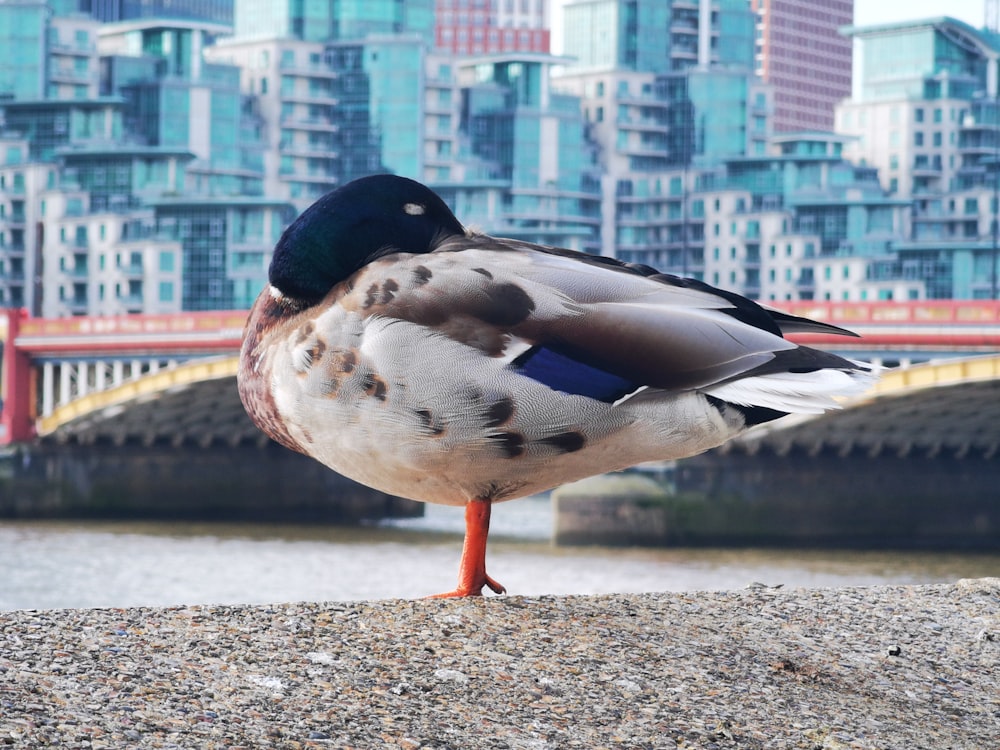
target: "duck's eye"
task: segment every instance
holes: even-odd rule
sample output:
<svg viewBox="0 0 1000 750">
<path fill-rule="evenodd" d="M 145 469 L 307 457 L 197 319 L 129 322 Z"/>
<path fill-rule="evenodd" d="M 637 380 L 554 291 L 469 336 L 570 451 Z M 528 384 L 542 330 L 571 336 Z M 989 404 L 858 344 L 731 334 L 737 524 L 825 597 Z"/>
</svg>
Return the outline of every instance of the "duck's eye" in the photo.
<svg viewBox="0 0 1000 750">
<path fill-rule="evenodd" d="M 410 215 L 423 215 L 427 209 L 424 204 L 414 203 L 406 203 L 403 207 L 404 212 Z"/>
</svg>

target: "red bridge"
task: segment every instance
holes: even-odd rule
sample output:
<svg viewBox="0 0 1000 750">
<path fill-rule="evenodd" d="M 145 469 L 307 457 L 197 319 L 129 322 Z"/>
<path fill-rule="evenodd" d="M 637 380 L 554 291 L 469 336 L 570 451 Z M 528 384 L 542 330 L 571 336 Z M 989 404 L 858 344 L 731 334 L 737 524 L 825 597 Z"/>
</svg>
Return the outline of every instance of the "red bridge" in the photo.
<svg viewBox="0 0 1000 750">
<path fill-rule="evenodd" d="M 161 400 L 165 410 L 170 400 L 161 397 L 212 382 L 220 397 L 232 402 L 228 408 L 240 410 L 232 383 L 246 310 L 105 318 L 31 319 L 18 310 L 0 310 L 0 444 L 29 441 L 46 436 L 95 440 L 102 434 L 98 426 L 116 418 L 119 425 L 127 423 L 127 413 L 135 406 Z M 1000 301 L 926 301 L 922 302 L 823 303 L 819 302 L 784 303 L 777 306 L 792 313 L 830 322 L 860 333 L 861 339 L 811 334 L 794 337 L 801 342 L 839 351 L 851 356 L 901 366 L 942 359 L 954 360 L 1000 353 Z M 144 440 L 184 440 L 182 425 L 159 418 L 153 433 L 147 423 Z M 217 427 L 202 425 L 198 440 L 249 439 L 255 432 L 232 431 L 233 416 L 226 435 Z M 112 431 L 114 439 L 132 439 L 136 423 Z"/>
</svg>

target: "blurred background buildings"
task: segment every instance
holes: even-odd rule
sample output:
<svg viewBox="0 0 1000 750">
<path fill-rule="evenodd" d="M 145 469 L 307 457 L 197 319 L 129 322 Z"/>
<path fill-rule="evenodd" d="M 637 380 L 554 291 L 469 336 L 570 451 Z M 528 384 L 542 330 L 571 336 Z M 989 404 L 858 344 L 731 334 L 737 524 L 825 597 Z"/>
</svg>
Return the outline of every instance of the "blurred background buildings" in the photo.
<svg viewBox="0 0 1000 750">
<path fill-rule="evenodd" d="M 851 0 L 568 0 L 561 9 L 548 0 L 354 0 L 302 3 L 249 0 L 170 2 L 0 0 L 0 304 L 48 317 L 247 308 L 264 283 L 271 249 L 285 225 L 316 198 L 346 181 L 372 172 L 393 172 L 425 181 L 443 196 L 467 225 L 490 233 L 618 257 L 704 280 L 761 300 L 997 299 L 997 192 L 1000 173 L 999 35 L 949 17 L 854 28 Z M 552 55 L 550 29 L 558 12 L 565 52 Z"/>
</svg>

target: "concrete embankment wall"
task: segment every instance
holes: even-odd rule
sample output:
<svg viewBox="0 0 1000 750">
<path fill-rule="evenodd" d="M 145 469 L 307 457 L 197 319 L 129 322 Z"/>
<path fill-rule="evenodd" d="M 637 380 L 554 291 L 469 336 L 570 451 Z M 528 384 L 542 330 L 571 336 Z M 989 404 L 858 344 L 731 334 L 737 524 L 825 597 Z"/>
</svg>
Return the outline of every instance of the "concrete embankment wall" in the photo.
<svg viewBox="0 0 1000 750">
<path fill-rule="evenodd" d="M 342 477 L 309 458 L 274 445 L 226 447 L 107 445 L 84 446 L 72 445 L 22 446 L 0 459 L 0 517 L 40 518 L 49 517 L 106 517 L 348 523 L 365 519 L 422 514 L 423 505 L 380 493 Z"/>
<path fill-rule="evenodd" d="M 555 491 L 555 539 L 561 544 L 650 545 L 758 545 L 1000 550 L 1000 460 L 979 457 L 930 459 L 883 456 L 875 460 L 864 456 L 747 454 L 735 451 L 725 454 L 711 453 L 678 462 L 669 477 L 629 472 L 584 480 Z"/>
<path fill-rule="evenodd" d="M 651 748 L 916 750 L 922 749 L 983 750 L 996 747 L 1000 731 L 1000 579 L 978 579 L 950 585 L 798 590 L 759 587 L 733 592 L 526 598 L 279 604 L 269 606 L 0 612 L 0 746 L 100 748 Z"/>
</svg>

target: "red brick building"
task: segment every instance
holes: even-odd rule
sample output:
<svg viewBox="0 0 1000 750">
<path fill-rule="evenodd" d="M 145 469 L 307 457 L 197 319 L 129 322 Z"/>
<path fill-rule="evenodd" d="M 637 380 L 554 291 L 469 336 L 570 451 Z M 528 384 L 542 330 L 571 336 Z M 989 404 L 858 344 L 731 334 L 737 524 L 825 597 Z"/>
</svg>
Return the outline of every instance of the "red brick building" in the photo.
<svg viewBox="0 0 1000 750">
<path fill-rule="evenodd" d="M 834 126 L 834 107 L 841 99 L 851 96 L 852 40 L 837 31 L 842 27 L 852 25 L 854 0 L 751 0 L 758 17 L 756 64 L 758 75 L 774 86 L 774 125 L 774 132 L 814 131 L 832 131 Z"/>
<path fill-rule="evenodd" d="M 462 55 L 472 55 L 515 52 L 550 53 L 550 33 L 548 20 L 553 0 L 436 0 L 436 43 L 438 48 Z"/>
</svg>

